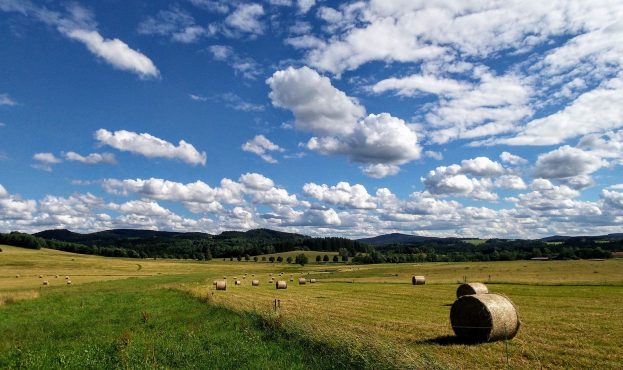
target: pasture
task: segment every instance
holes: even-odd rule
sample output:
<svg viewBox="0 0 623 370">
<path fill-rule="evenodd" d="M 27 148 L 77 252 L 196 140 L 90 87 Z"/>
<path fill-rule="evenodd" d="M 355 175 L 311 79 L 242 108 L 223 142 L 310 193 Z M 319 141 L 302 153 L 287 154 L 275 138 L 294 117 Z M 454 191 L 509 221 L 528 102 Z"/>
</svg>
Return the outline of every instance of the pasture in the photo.
<svg viewBox="0 0 623 370">
<path fill-rule="evenodd" d="M 116 259 L 72 254 L 49 250 L 31 250 L 2 246 L 0 257 L 0 295 L 6 303 L 0 304 L 0 367 L 72 367 L 83 362 L 95 368 L 137 367 L 232 368 L 431 368 L 618 368 L 623 357 L 623 326 L 620 322 L 623 310 L 623 260 L 591 261 L 535 261 L 363 265 L 311 263 L 303 267 L 290 264 L 244 262 Z M 519 333 L 513 340 L 471 345 L 456 343 L 448 318 L 458 282 L 465 280 L 486 282 L 490 291 L 507 295 L 517 307 L 522 323 Z M 269 281 L 271 272 L 276 278 L 282 271 L 289 287 L 278 291 Z M 215 291 L 211 281 L 227 276 L 227 291 Z M 427 276 L 426 286 L 413 286 L 409 282 L 412 274 Z M 296 277 L 302 276 L 319 280 L 316 284 L 297 285 Z M 260 287 L 251 287 L 252 278 L 260 280 Z M 67 274 L 73 285 L 68 286 L 62 281 Z M 234 287 L 233 276 L 242 281 L 242 285 Z M 49 280 L 49 286 L 42 286 L 42 280 Z"/>
</svg>

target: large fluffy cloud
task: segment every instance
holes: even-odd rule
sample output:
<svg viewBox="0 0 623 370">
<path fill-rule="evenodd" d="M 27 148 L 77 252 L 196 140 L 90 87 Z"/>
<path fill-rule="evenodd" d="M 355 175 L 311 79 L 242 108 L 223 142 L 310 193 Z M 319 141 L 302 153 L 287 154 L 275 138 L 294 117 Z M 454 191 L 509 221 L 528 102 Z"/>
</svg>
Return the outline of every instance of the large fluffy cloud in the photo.
<svg viewBox="0 0 623 370">
<path fill-rule="evenodd" d="M 354 129 L 351 134 L 342 136 L 312 137 L 307 144 L 308 148 L 327 155 L 333 155 L 338 154 L 347 155 L 353 162 L 375 164 L 379 163 L 399 165 L 420 158 L 422 150 L 418 144 L 416 133 L 402 120 L 386 113 L 376 114 L 371 114 L 355 124 Z"/>
<path fill-rule="evenodd" d="M 291 110 L 295 117 L 295 124 L 298 129 L 320 135 L 350 134 L 354 129 L 357 120 L 365 114 L 365 109 L 355 100 L 333 86 L 328 78 L 320 75 L 315 71 L 307 67 L 297 68 L 290 67 L 276 72 L 266 81 L 272 90 L 269 95 L 274 106 Z"/>
<path fill-rule="evenodd" d="M 146 133 L 137 133 L 125 130 L 121 130 L 113 132 L 103 129 L 98 129 L 95 134 L 95 139 L 101 144 L 110 146 L 121 151 L 126 151 L 142 155 L 151 158 L 159 157 L 164 158 L 178 159 L 187 163 L 194 165 L 200 164 L 205 166 L 206 160 L 206 153 L 197 151 L 193 145 L 181 139 L 177 146 L 164 140 Z"/>
<path fill-rule="evenodd" d="M 536 162 L 535 175 L 539 177 L 550 179 L 559 179 L 591 174 L 606 164 L 600 157 L 592 153 L 566 145 L 557 149 L 539 156 Z"/>
</svg>

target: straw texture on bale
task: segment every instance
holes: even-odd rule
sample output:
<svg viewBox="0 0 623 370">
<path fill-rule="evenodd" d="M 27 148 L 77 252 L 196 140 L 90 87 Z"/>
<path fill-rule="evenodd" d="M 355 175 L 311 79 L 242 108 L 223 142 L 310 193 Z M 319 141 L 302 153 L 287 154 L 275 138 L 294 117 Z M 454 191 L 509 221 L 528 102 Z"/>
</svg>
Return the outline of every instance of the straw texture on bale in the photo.
<svg viewBox="0 0 623 370">
<path fill-rule="evenodd" d="M 426 281 L 425 277 L 423 276 L 414 276 L 416 275 L 412 276 L 412 284 L 415 285 L 424 285 Z"/>
<path fill-rule="evenodd" d="M 275 284 L 276 289 L 285 289 L 287 288 L 287 284 L 286 281 L 279 280 L 281 281 L 277 281 Z"/>
<path fill-rule="evenodd" d="M 481 294 L 485 294 L 489 293 L 488 289 L 486 285 L 482 283 L 465 283 L 458 286 L 456 294 L 458 298 L 465 295 Z"/>
<path fill-rule="evenodd" d="M 259 280 L 252 280 L 252 286 L 259 286 L 260 283 Z"/>
<path fill-rule="evenodd" d="M 227 282 L 223 280 L 224 281 L 217 281 L 216 288 L 216 290 L 226 290 L 227 286 Z"/>
<path fill-rule="evenodd" d="M 301 278 L 298 279 L 298 283 L 301 285 L 305 285 L 306 283 L 306 279 L 301 277 Z"/>
<path fill-rule="evenodd" d="M 512 302 L 505 296 L 497 294 L 475 294 L 462 296 L 455 301 L 451 308 L 450 318 L 452 327 L 457 337 L 467 342 L 490 342 L 514 338 L 519 330 L 520 322 L 516 309 Z"/>
<path fill-rule="evenodd" d="M 236 280 L 235 283 L 235 285 L 241 285 L 241 281 L 240 280 Z"/>
</svg>

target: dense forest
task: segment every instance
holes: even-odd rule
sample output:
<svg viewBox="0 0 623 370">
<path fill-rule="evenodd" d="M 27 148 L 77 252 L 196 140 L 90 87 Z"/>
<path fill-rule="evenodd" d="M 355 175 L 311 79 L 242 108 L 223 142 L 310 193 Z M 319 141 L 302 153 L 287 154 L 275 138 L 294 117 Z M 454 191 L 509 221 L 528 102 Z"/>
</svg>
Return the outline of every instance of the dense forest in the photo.
<svg viewBox="0 0 623 370">
<path fill-rule="evenodd" d="M 303 251 L 310 250 L 335 251 L 345 250 L 352 256 L 361 253 L 370 253 L 371 249 L 362 243 L 348 239 L 332 237 L 322 238 L 313 238 L 303 235 L 264 229 L 250 230 L 246 232 L 238 232 L 230 231 L 215 235 L 200 233 L 180 233 L 119 229 L 87 234 L 74 233 L 67 230 L 49 230 L 32 235 L 14 232 L 9 234 L 0 234 L 0 243 L 31 248 L 49 248 L 78 253 L 117 257 L 142 258 L 167 258 L 209 260 L 216 258 L 246 259 L 250 256 L 299 250 Z"/>
<path fill-rule="evenodd" d="M 436 262 L 493 261 L 527 260 L 534 258 L 561 259 L 595 259 L 612 258 L 613 252 L 623 250 L 623 238 L 608 238 L 604 239 L 580 237 L 568 238 L 560 242 L 549 242 L 542 240 L 514 240 L 494 239 L 484 240 L 477 243 L 467 240 L 452 238 L 432 238 L 418 242 L 414 242 L 403 244 L 393 244 L 376 247 L 374 252 L 369 254 L 355 257 L 352 262 L 371 263 Z"/>
<path fill-rule="evenodd" d="M 493 239 L 476 241 L 456 238 L 391 238 L 402 242 L 372 246 L 359 241 L 336 237 L 314 238 L 308 236 L 265 229 L 250 230 L 246 232 L 227 231 L 217 235 L 201 233 L 185 233 L 119 229 L 86 234 L 73 233 L 67 230 L 49 230 L 32 235 L 16 232 L 5 234 L 0 233 L 0 243 L 34 249 L 49 248 L 76 253 L 129 258 L 166 258 L 208 260 L 220 258 L 250 261 L 252 256 L 291 251 L 330 251 L 339 252 L 339 262 L 350 261 L 354 263 L 380 263 L 490 261 L 524 260 L 534 258 L 563 259 L 578 259 L 611 258 L 616 251 L 623 251 L 623 237 L 619 235 L 599 237 L 568 237 L 556 239 L 520 240 Z M 323 258 L 318 263 L 332 262 Z"/>
</svg>

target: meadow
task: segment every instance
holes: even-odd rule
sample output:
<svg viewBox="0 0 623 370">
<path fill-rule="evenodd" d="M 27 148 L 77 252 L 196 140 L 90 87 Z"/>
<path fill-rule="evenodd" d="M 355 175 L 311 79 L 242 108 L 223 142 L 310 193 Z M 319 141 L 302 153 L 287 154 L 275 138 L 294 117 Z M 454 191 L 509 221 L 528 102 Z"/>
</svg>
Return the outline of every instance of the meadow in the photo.
<svg viewBox="0 0 623 370">
<path fill-rule="evenodd" d="M 508 262 L 354 265 L 338 263 L 298 265 L 246 262 L 117 259 L 73 254 L 50 250 L 31 250 L 2 246 L 0 257 L 0 361 L 1 368 L 78 368 L 82 363 L 94 368 L 374 368 L 620 368 L 623 338 L 623 260 L 589 261 L 518 261 Z M 522 323 L 519 333 L 513 340 L 471 345 L 458 343 L 454 338 L 448 317 L 458 283 L 465 280 L 486 282 L 491 292 L 507 294 L 517 307 Z M 289 287 L 278 291 L 269 281 L 271 272 L 275 277 L 282 272 Z M 211 282 L 225 276 L 229 283 L 226 291 L 215 291 Z M 427 285 L 413 286 L 409 282 L 412 274 L 426 275 Z M 318 279 L 316 284 L 297 285 L 298 276 Z M 251 278 L 260 279 L 260 287 L 251 287 Z M 234 276 L 244 283 L 239 286 L 232 285 Z M 67 286 L 63 280 L 70 275 L 73 285 Z M 42 280 L 49 280 L 50 286 L 42 286 Z"/>
</svg>

